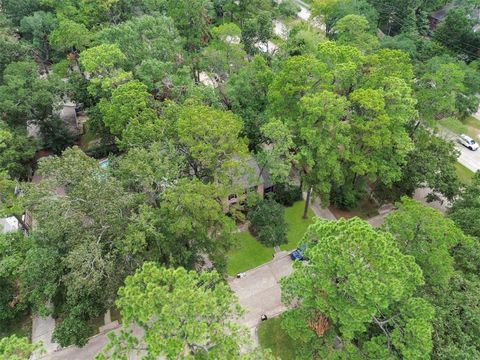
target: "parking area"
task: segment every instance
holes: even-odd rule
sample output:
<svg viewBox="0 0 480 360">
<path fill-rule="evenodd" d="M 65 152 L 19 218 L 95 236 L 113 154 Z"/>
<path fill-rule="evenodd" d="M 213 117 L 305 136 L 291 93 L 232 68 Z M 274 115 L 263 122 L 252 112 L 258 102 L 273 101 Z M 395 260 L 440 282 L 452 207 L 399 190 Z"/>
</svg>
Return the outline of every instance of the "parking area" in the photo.
<svg viewBox="0 0 480 360">
<path fill-rule="evenodd" d="M 277 252 L 272 261 L 254 269 L 247 271 L 244 277 L 240 278 L 233 278 L 229 280 L 229 284 L 232 289 L 237 295 L 242 306 L 246 311 L 246 313 L 240 322 L 251 329 L 255 328 L 260 321 L 261 314 L 265 314 L 269 317 L 275 316 L 282 312 L 286 309 L 281 302 L 281 291 L 279 281 L 281 278 L 290 274 L 292 270 L 292 262 L 287 251 Z"/>
</svg>

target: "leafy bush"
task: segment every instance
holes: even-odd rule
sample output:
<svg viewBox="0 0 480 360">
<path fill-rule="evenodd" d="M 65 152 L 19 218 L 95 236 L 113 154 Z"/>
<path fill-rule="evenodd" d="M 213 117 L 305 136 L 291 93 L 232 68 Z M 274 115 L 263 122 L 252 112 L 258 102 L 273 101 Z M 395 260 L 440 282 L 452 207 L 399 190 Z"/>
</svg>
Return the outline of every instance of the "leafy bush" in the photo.
<svg viewBox="0 0 480 360">
<path fill-rule="evenodd" d="M 278 6 L 278 10 L 280 14 L 287 17 L 291 17 L 296 15 L 301 9 L 300 8 L 294 1 L 290 0 L 283 0 Z"/>
<path fill-rule="evenodd" d="M 366 181 L 360 178 L 359 183 L 356 188 L 350 183 L 348 183 L 339 188 L 332 189 L 331 196 L 331 203 L 338 208 L 348 210 L 354 209 L 359 206 L 360 202 L 367 196 L 367 192 L 365 191 Z"/>
<path fill-rule="evenodd" d="M 302 192 L 299 187 L 287 184 L 279 184 L 274 186 L 274 191 L 272 197 L 275 201 L 285 206 L 291 206 L 297 201 L 302 199 Z"/>
<path fill-rule="evenodd" d="M 287 225 L 285 222 L 284 213 L 285 211 L 283 206 L 272 199 L 268 199 L 259 203 L 254 209 L 249 212 L 248 217 L 251 223 L 251 231 L 258 239 L 262 243 L 267 246 L 276 246 L 287 242 Z"/>
</svg>

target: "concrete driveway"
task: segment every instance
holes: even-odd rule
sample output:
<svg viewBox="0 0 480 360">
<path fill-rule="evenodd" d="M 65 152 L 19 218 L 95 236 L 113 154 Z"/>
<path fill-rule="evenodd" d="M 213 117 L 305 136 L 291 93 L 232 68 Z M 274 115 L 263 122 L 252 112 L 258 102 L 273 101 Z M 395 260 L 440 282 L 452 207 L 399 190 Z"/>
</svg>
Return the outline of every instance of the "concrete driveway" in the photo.
<svg viewBox="0 0 480 360">
<path fill-rule="evenodd" d="M 289 252 L 284 251 L 276 253 L 274 259 L 268 263 L 246 272 L 246 276 L 242 278 L 233 278 L 228 281 L 231 288 L 236 293 L 243 308 L 247 312 L 239 322 L 251 329 L 255 328 L 261 320 L 260 319 L 261 315 L 265 313 L 268 317 L 272 317 L 286 310 L 286 308 L 281 302 L 281 292 L 279 280 L 292 272 L 292 262 L 289 256 Z"/>
</svg>

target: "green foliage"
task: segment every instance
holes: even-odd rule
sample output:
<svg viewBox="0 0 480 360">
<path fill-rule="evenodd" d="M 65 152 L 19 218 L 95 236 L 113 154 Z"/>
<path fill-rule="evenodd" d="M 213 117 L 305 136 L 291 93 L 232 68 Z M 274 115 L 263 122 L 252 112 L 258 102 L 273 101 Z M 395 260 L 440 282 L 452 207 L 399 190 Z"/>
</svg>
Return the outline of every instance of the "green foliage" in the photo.
<svg viewBox="0 0 480 360">
<path fill-rule="evenodd" d="M 220 79 L 226 79 L 232 74 L 238 72 L 238 70 L 244 66 L 245 62 L 246 54 L 240 42 L 240 28 L 234 24 L 225 24 L 212 29 L 212 33 L 214 37 L 209 43 L 207 47 L 202 50 L 202 59 L 201 64 L 204 69 L 213 74 Z"/>
<path fill-rule="evenodd" d="M 287 235 L 287 226 L 284 217 L 284 209 L 282 205 L 269 198 L 258 203 L 248 214 L 248 219 L 251 224 L 251 230 L 261 243 L 267 246 L 277 246 L 287 242 L 286 233 Z"/>
<path fill-rule="evenodd" d="M 44 64 L 47 65 L 50 59 L 50 49 L 48 39 L 49 33 L 57 27 L 57 21 L 53 14 L 42 11 L 37 11 L 32 16 L 24 17 L 20 23 L 20 30 L 23 35 L 32 42 L 33 47 L 37 50 L 39 57 Z"/>
<path fill-rule="evenodd" d="M 415 289 L 423 283 L 422 274 L 413 257 L 401 254 L 391 234 L 375 231 L 365 221 L 356 218 L 332 222 L 320 219 L 311 225 L 303 241 L 309 245 L 305 254 L 310 259 L 306 267 L 300 262 L 294 263 L 294 272 L 289 277 L 282 280 L 282 299 L 286 304 L 297 303 L 297 307 L 286 312 L 282 324 L 290 336 L 303 345 L 297 346 L 298 356 L 307 358 L 315 355 L 327 358 L 357 356 L 361 353 L 368 358 L 428 358 L 432 348 L 431 331 L 432 307 L 424 300 L 414 296 Z M 334 346 L 339 340 L 343 346 Z"/>
<path fill-rule="evenodd" d="M 2 109 L 1 117 L 8 124 L 13 127 L 20 126 L 25 128 L 28 121 L 39 124 L 44 120 L 50 117 L 56 109 L 60 102 L 60 97 L 63 93 L 63 89 L 59 79 L 54 76 L 45 79 L 39 78 L 37 65 L 32 61 L 12 62 L 7 66 L 3 74 L 3 85 L 0 86 L 0 105 Z"/>
<path fill-rule="evenodd" d="M 471 185 L 466 187 L 465 189 L 461 194 L 460 198 L 455 201 L 449 211 L 449 216 L 466 234 L 477 237 L 480 237 L 479 224 L 480 219 L 478 217 L 480 209 L 478 202 L 480 182 L 480 176 L 478 172 L 475 176 Z"/>
<path fill-rule="evenodd" d="M 465 8 L 450 9 L 445 19 L 438 27 L 434 33 L 434 39 L 438 41 L 465 60 L 470 61 L 478 59 L 478 55 L 477 51 L 480 46 L 480 34 L 479 34 L 473 30 L 472 22 L 470 21 L 468 11 L 465 6 Z"/>
<path fill-rule="evenodd" d="M 25 360 L 29 359 L 32 353 L 37 349 L 41 349 L 42 345 L 39 343 L 31 344 L 27 338 L 20 338 L 15 335 L 14 335 L 0 339 L 0 360 Z"/>
<path fill-rule="evenodd" d="M 427 185 L 432 191 L 429 197 L 431 200 L 439 199 L 438 194 L 441 194 L 451 201 L 458 193 L 460 186 L 455 169 L 457 163 L 458 151 L 453 143 L 431 134 L 427 129 L 420 127 L 414 130 L 413 139 L 415 146 L 413 151 L 408 154 L 406 163 L 402 168 L 402 176 L 400 180 L 395 182 L 389 190 L 380 187 L 376 193 L 380 197 L 396 200 L 404 194 L 408 195 L 412 195 L 417 188 Z"/>
<path fill-rule="evenodd" d="M 114 135 L 120 136 L 130 125 L 134 121 L 141 123 L 153 123 L 156 119 L 156 114 L 149 104 L 150 95 L 147 91 L 147 86 L 137 80 L 133 80 L 126 83 L 113 90 L 110 102 L 103 98 L 99 104 L 99 108 L 102 113 L 104 123 Z"/>
<path fill-rule="evenodd" d="M 83 51 L 90 43 L 92 39 L 92 35 L 84 24 L 78 23 L 66 18 L 61 18 L 59 21 L 58 27 L 53 30 L 48 36 L 49 42 L 52 48 L 60 52 L 72 52 Z"/>
<path fill-rule="evenodd" d="M 302 200 L 302 190 L 297 186 L 289 184 L 280 183 L 274 185 L 273 199 L 277 202 L 283 205 L 288 207 L 293 205 L 297 201 Z"/>
<path fill-rule="evenodd" d="M 320 16 L 320 17 L 325 25 L 325 28 L 327 35 L 332 35 L 333 28 L 338 21 L 348 15 L 360 15 L 365 17 L 372 26 L 378 22 L 378 16 L 377 12 L 370 2 L 363 0 L 314 0 L 312 6 L 312 16 Z"/>
<path fill-rule="evenodd" d="M 88 157 L 78 148 L 66 149 L 62 157 L 54 157 L 41 162 L 39 172 L 43 177 L 42 183 L 32 186 L 23 186 L 24 196 L 20 199 L 37 223 L 31 235 L 36 247 L 27 252 L 27 260 L 22 268 L 23 276 L 34 309 L 40 309 L 44 307 L 46 300 L 53 302 L 55 312 L 63 319 L 69 319 L 58 331 L 57 341 L 64 345 L 68 344 L 73 339 L 80 345 L 85 342 L 86 331 L 77 332 L 77 322 L 85 322 L 104 313 L 112 304 L 117 290 L 126 275 L 135 267 L 136 259 L 127 251 L 126 238 L 127 223 L 134 199 L 122 189 L 118 181 L 102 170 L 96 160 Z M 71 337 L 72 333 L 77 334 L 75 338 Z M 61 334 L 68 335 L 64 339 Z"/>
<path fill-rule="evenodd" d="M 446 218 L 439 211 L 421 204 L 404 196 L 400 202 L 396 204 L 397 210 L 389 215 L 385 220 L 385 230 L 391 233 L 395 238 L 400 249 L 405 253 L 414 256 L 418 264 L 422 269 L 427 286 L 438 289 L 446 288 L 454 271 L 454 260 L 451 254 L 453 249 L 459 246 L 466 241 L 465 236 L 452 220 Z"/>
<path fill-rule="evenodd" d="M 123 359 L 130 350 L 143 348 L 150 358 L 163 357 L 167 359 L 188 359 L 192 358 L 213 359 L 224 357 L 231 359 L 241 359 L 240 347 L 247 342 L 247 331 L 233 321 L 242 314 L 240 306 L 228 286 L 216 271 L 199 273 L 181 268 L 173 269 L 158 267 L 153 263 L 146 262 L 134 275 L 127 277 L 124 287 L 119 290 L 119 298 L 116 303 L 121 313 L 124 328 L 119 335 L 109 334 L 110 342 L 99 359 Z M 140 338 L 134 335 L 127 327 L 134 324 L 146 331 Z"/>
<path fill-rule="evenodd" d="M 165 62 L 173 62 L 181 53 L 181 40 L 175 27 L 173 20 L 164 16 L 141 16 L 115 26 L 108 27 L 98 33 L 97 38 L 101 43 L 116 44 L 120 50 L 126 57 L 125 63 L 125 68 L 129 70 L 133 70 L 135 66 L 141 64 L 143 60 L 154 59 Z"/>
<path fill-rule="evenodd" d="M 371 52 L 378 47 L 378 40 L 375 35 L 369 33 L 369 22 L 364 16 L 356 15 L 347 15 L 336 22 L 336 23 L 333 29 L 339 44 L 346 44 L 354 46 L 366 53 Z"/>
<path fill-rule="evenodd" d="M 26 253 L 31 245 L 31 241 L 23 236 L 20 232 L 16 233 L 2 234 L 0 237 L 0 283 L 2 290 L 0 297 L 0 321 L 2 325 L 0 329 L 2 329 L 4 325 L 18 320 L 18 316 L 24 312 L 28 304 L 22 296 L 22 290 L 19 288 L 18 279 Z"/>
<path fill-rule="evenodd" d="M 52 340 L 59 344 L 61 346 L 68 346 L 72 344 L 81 347 L 85 346 L 87 342 L 89 337 L 93 335 L 91 329 L 85 321 L 80 318 L 73 316 L 69 316 L 62 320 L 55 328 L 53 333 Z"/>
<path fill-rule="evenodd" d="M 32 15 L 36 11 L 41 10 L 41 5 L 42 5 L 40 0 L 2 0 L 2 8 L 15 25 L 19 24 L 21 19 L 28 16 Z"/>
<path fill-rule="evenodd" d="M 30 174 L 30 165 L 35 153 L 35 141 L 27 137 L 25 132 L 20 129 L 11 130 L 4 124 L 0 124 L 0 168 L 8 172 L 11 178 L 24 179 Z"/>
<path fill-rule="evenodd" d="M 247 65 L 229 78 L 225 85 L 226 104 L 231 107 L 233 111 L 241 116 L 244 121 L 241 134 L 248 138 L 250 149 L 257 150 L 262 142 L 263 138 L 260 129 L 262 125 L 266 122 L 266 117 L 264 113 L 267 106 L 267 95 L 268 87 L 272 79 L 273 74 L 264 58 L 260 56 L 255 56 Z"/>
<path fill-rule="evenodd" d="M 196 177 L 203 180 L 219 180 L 224 181 L 225 177 L 238 176 L 242 158 L 247 154 L 247 147 L 243 138 L 239 137 L 242 126 L 242 120 L 232 112 L 219 110 L 205 105 L 190 104 L 176 108 L 171 108 L 176 119 L 174 126 L 176 146 L 185 154 L 190 167 Z"/>
<path fill-rule="evenodd" d="M 126 245 L 131 253 L 147 250 L 150 258 L 156 261 L 173 266 L 194 267 L 202 255 L 207 255 L 222 271 L 225 265 L 225 254 L 232 242 L 232 234 L 234 227 L 234 221 L 223 213 L 223 205 L 217 200 L 226 197 L 221 188 L 211 184 L 203 184 L 197 179 L 181 179 L 172 184 L 166 184 L 166 189 L 159 198 L 157 207 L 147 205 L 140 207 L 139 214 L 132 218 L 128 230 Z"/>
<path fill-rule="evenodd" d="M 292 0 L 285 0 L 278 4 L 278 12 L 283 16 L 288 17 L 292 17 L 294 16 L 300 11 L 300 7 Z"/>
<path fill-rule="evenodd" d="M 101 75 L 106 76 L 112 73 L 113 70 L 124 63 L 126 59 L 126 57 L 117 45 L 113 44 L 102 44 L 82 51 L 80 55 L 80 63 L 83 67 L 85 71 L 95 76 Z"/>
</svg>

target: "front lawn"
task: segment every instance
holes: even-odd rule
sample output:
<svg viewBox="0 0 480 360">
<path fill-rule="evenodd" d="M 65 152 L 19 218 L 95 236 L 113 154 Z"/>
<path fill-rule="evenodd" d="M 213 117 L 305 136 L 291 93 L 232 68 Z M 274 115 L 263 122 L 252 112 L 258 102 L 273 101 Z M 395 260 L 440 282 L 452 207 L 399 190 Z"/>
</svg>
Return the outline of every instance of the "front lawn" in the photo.
<svg viewBox="0 0 480 360">
<path fill-rule="evenodd" d="M 283 360 L 295 359 L 295 345 L 294 341 L 281 327 L 281 317 L 277 317 L 268 320 L 261 323 L 258 329 L 258 334 L 260 346 L 265 349 L 267 348 L 271 350 L 274 356 Z"/>
<path fill-rule="evenodd" d="M 440 124 L 456 134 L 460 135 L 462 133 L 467 135 L 478 142 L 480 141 L 480 120 L 479 120 L 472 116 L 460 120 L 453 118 L 443 119 L 439 122 Z"/>
<path fill-rule="evenodd" d="M 312 224 L 314 215 L 312 210 L 309 207 L 308 212 L 308 218 L 303 220 L 303 214 L 305 201 L 301 200 L 296 202 L 293 206 L 285 208 L 285 220 L 287 224 L 288 228 L 287 237 L 288 243 L 280 246 L 281 250 L 291 250 L 295 249 L 302 238 L 307 229 L 310 224 Z"/>
<path fill-rule="evenodd" d="M 458 176 L 461 182 L 466 185 L 470 185 L 475 174 L 469 169 L 463 165 L 458 162 L 455 164 L 455 168 Z"/>
<path fill-rule="evenodd" d="M 274 249 L 266 247 L 258 241 L 247 231 L 235 234 L 236 242 L 231 250 L 227 254 L 228 261 L 227 266 L 227 274 L 233 276 L 236 274 L 256 267 L 273 259 Z"/>
</svg>

